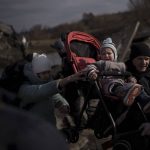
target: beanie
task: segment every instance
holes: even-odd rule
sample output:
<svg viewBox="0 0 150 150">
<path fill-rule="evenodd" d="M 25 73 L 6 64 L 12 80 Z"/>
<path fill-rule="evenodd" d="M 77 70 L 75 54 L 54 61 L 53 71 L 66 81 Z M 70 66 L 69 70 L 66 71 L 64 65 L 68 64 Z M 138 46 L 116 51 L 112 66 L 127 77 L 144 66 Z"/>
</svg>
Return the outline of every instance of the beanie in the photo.
<svg viewBox="0 0 150 150">
<path fill-rule="evenodd" d="M 118 55 L 117 54 L 117 50 L 114 43 L 113 43 L 111 38 L 109 38 L 111 37 L 107 38 L 103 41 L 102 46 L 100 52 L 101 54 L 101 50 L 104 48 L 111 48 L 114 54 L 114 60 L 117 60 Z"/>
<path fill-rule="evenodd" d="M 131 60 L 139 56 L 146 56 L 150 57 L 150 48 L 148 47 L 149 46 L 143 43 L 135 43 L 137 44 L 132 44 L 131 47 L 130 57 L 129 55 L 130 59 Z"/>
<path fill-rule="evenodd" d="M 50 70 L 51 69 L 51 65 L 49 60 L 46 54 L 41 54 L 33 53 L 32 65 L 33 73 L 35 73 L 35 74 Z"/>
</svg>

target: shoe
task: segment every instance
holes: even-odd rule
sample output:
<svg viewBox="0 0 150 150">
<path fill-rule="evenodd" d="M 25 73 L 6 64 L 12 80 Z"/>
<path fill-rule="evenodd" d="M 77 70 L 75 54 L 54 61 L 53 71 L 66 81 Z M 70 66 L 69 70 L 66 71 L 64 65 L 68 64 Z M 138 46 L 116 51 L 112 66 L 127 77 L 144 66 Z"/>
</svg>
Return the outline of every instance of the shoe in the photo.
<svg viewBox="0 0 150 150">
<path fill-rule="evenodd" d="M 150 113 L 150 102 L 148 102 L 143 108 L 144 113 Z"/>
<path fill-rule="evenodd" d="M 125 83 L 124 85 L 116 87 L 115 94 L 116 92 L 116 96 L 120 96 L 118 97 L 123 98 L 123 101 L 124 105 L 129 106 L 131 106 L 134 102 L 135 98 L 141 93 L 142 89 L 142 85 L 138 84 L 130 83 Z"/>
</svg>

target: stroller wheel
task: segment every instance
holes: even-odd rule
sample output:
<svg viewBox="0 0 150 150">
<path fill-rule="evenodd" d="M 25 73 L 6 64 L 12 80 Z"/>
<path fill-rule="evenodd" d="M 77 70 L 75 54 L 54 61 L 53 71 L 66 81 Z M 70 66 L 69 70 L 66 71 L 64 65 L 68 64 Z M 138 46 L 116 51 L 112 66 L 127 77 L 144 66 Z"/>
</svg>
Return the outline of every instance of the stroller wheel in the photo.
<svg viewBox="0 0 150 150">
<path fill-rule="evenodd" d="M 131 145 L 128 141 L 124 140 L 119 140 L 118 142 L 114 144 L 113 149 L 114 150 L 132 150 Z"/>
</svg>

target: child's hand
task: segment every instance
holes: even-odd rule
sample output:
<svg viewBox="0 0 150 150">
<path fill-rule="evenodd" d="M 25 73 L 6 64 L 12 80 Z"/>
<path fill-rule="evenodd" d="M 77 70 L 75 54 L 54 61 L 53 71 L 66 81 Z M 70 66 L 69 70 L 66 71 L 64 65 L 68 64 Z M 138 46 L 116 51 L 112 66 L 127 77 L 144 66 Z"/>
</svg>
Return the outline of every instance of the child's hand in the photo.
<svg viewBox="0 0 150 150">
<path fill-rule="evenodd" d="M 88 72 L 87 77 L 91 80 L 96 80 L 98 76 L 97 73 L 99 72 L 96 70 L 92 70 Z"/>
<path fill-rule="evenodd" d="M 86 74 L 84 75 L 91 80 L 96 80 L 98 76 L 97 73 L 100 71 L 98 71 L 96 66 L 92 64 L 93 65 L 89 65 L 82 71 Z"/>
</svg>

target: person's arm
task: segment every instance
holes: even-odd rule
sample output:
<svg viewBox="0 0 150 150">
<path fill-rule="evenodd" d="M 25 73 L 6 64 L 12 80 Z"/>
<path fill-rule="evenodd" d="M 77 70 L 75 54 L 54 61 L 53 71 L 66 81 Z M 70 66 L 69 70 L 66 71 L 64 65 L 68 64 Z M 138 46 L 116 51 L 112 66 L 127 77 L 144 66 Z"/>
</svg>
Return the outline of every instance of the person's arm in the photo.
<svg viewBox="0 0 150 150">
<path fill-rule="evenodd" d="M 60 90 L 62 89 L 68 84 L 72 82 L 74 82 L 82 79 L 84 74 L 85 73 L 81 71 L 79 72 L 78 72 L 67 77 L 60 80 L 58 87 Z"/>
<path fill-rule="evenodd" d="M 120 62 L 114 62 L 101 60 L 99 61 L 98 61 L 95 63 L 94 64 L 97 68 L 99 71 L 115 71 L 122 72 L 122 73 L 126 72 L 126 67 L 124 63 Z"/>
<path fill-rule="evenodd" d="M 98 61 L 94 63 L 89 65 L 84 69 L 83 70 L 83 71 L 88 78 L 92 80 L 96 80 L 98 76 L 97 73 L 112 73 L 112 72 L 116 73 L 120 72 L 118 73 L 124 73 L 126 72 L 126 68 L 124 63 L 118 62 L 114 62 L 101 60 L 99 61 Z"/>
<path fill-rule="evenodd" d="M 77 73 L 75 74 L 70 76 L 63 79 L 56 80 L 52 81 L 49 82 L 44 84 L 38 85 L 25 84 L 21 86 L 18 93 L 18 97 L 22 99 L 22 100 L 25 104 L 37 102 L 37 100 L 46 98 L 54 95 L 55 94 L 59 93 L 65 86 L 71 82 L 75 81 L 79 79 L 80 79 L 81 73 Z"/>
<path fill-rule="evenodd" d="M 22 99 L 23 102 L 24 100 L 24 103 L 28 103 L 33 102 L 31 103 L 37 102 L 37 100 L 46 98 L 51 96 L 57 93 L 59 93 L 60 89 L 59 91 L 58 87 L 60 80 L 55 80 L 57 81 L 51 81 L 47 83 L 41 85 L 37 85 L 25 84 L 21 86 L 18 93 L 18 97 Z"/>
</svg>

